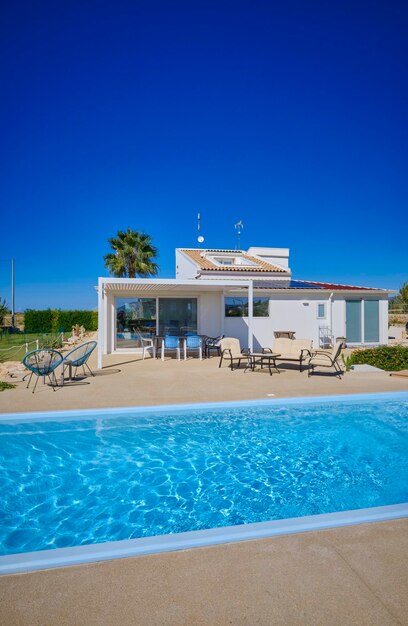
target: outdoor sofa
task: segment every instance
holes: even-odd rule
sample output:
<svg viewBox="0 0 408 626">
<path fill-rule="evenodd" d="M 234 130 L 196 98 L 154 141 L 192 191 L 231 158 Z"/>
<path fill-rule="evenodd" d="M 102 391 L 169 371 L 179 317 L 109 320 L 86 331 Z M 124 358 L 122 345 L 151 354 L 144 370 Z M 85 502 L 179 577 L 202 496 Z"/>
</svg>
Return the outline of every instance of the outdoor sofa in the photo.
<svg viewBox="0 0 408 626">
<path fill-rule="evenodd" d="M 311 357 L 312 349 L 312 340 L 303 339 L 276 338 L 271 348 L 263 348 L 263 352 L 272 352 L 280 355 L 276 357 L 276 361 L 286 362 L 290 361 L 299 362 L 300 373 L 302 370 L 302 363 L 307 359 Z"/>
</svg>

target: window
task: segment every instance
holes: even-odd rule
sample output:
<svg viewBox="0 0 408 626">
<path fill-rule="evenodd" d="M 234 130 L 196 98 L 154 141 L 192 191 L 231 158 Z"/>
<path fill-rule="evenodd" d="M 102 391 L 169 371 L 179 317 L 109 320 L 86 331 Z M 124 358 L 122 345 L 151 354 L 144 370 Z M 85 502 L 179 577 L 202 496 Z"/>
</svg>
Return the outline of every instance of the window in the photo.
<svg viewBox="0 0 408 626">
<path fill-rule="evenodd" d="M 248 317 L 248 297 L 225 297 L 225 317 Z M 253 297 L 253 317 L 269 317 L 269 298 L 265 297 Z"/>
<path fill-rule="evenodd" d="M 322 319 L 326 317 L 326 307 L 325 303 L 318 303 L 317 308 L 317 317 L 318 319 Z"/>
<path fill-rule="evenodd" d="M 269 317 L 269 298 L 265 297 L 253 297 L 253 317 Z"/>
<path fill-rule="evenodd" d="M 247 317 L 248 313 L 248 298 L 244 297 L 225 297 L 225 317 Z"/>
</svg>

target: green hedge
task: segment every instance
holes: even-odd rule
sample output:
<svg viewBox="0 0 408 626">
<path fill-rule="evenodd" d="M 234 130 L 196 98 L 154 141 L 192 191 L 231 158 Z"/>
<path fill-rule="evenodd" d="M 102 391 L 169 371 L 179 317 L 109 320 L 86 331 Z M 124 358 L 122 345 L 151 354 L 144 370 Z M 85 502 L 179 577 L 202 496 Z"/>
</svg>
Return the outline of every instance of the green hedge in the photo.
<svg viewBox="0 0 408 626">
<path fill-rule="evenodd" d="M 43 333 L 70 332 L 74 325 L 84 326 L 85 330 L 93 331 L 97 330 L 98 324 L 98 315 L 96 311 L 78 310 L 53 310 L 49 309 L 43 310 L 37 310 L 29 309 L 25 311 L 24 324 L 26 333 Z"/>
<path fill-rule="evenodd" d="M 350 365 L 359 364 L 366 364 L 374 366 L 387 371 L 400 371 L 398 370 L 408 369 L 408 347 L 397 345 L 395 346 L 385 346 L 371 349 L 357 350 L 351 354 L 349 363 Z"/>
</svg>

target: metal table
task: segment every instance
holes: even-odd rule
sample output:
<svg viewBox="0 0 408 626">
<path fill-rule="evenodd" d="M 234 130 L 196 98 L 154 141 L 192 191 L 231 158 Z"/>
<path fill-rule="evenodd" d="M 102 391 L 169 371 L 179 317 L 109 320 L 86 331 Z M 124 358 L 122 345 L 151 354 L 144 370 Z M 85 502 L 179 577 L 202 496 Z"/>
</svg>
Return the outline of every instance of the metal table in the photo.
<svg viewBox="0 0 408 626">
<path fill-rule="evenodd" d="M 267 363 L 269 370 L 270 375 L 272 375 L 272 366 L 280 375 L 280 372 L 276 364 L 276 359 L 282 355 L 279 353 L 268 353 L 251 353 L 247 354 L 247 365 L 245 370 L 250 369 L 254 371 L 256 365 L 260 365 L 262 370 L 264 363 Z"/>
</svg>

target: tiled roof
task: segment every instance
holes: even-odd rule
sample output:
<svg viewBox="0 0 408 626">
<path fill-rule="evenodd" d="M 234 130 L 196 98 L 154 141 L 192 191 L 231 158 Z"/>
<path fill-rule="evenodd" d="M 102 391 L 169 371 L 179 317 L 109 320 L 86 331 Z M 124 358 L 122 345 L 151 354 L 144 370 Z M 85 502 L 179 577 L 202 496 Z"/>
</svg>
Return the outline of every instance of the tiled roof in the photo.
<svg viewBox="0 0 408 626">
<path fill-rule="evenodd" d="M 185 254 L 199 266 L 201 270 L 208 271 L 215 271 L 222 272 L 226 271 L 231 272 L 257 272 L 280 273 L 287 273 L 287 270 L 250 255 L 249 255 L 242 251 L 232 250 L 206 250 L 202 251 L 195 249 L 182 249 L 181 251 Z M 247 260 L 257 265 L 244 265 L 240 266 L 236 265 L 231 266 L 225 265 L 217 265 L 204 255 L 214 253 L 220 254 L 225 253 L 233 253 L 238 254 L 245 260 Z"/>
</svg>

